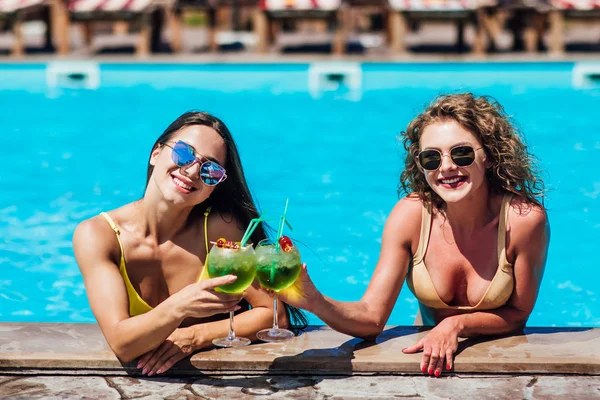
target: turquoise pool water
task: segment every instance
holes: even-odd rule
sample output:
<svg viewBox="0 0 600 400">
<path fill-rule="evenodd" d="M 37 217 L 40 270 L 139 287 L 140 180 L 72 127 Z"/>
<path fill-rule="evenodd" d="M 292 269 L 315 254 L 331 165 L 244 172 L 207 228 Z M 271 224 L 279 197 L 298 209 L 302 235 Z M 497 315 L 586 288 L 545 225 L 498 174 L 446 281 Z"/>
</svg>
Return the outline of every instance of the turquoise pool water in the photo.
<svg viewBox="0 0 600 400">
<path fill-rule="evenodd" d="M 99 86 L 95 89 L 49 88 L 46 64 L 0 64 L 0 118 L 2 129 L 0 219 L 0 321 L 93 322 L 71 246 L 71 234 L 79 221 L 137 199 L 142 195 L 146 160 L 153 141 L 182 112 L 193 109 L 213 112 L 228 124 L 238 143 L 250 185 L 263 210 L 280 211 L 287 196 L 290 200 L 289 218 L 295 229 L 292 235 L 312 249 L 300 248 L 316 283 L 324 293 L 341 300 L 356 300 L 364 292 L 378 256 L 381 234 L 386 217 L 397 200 L 396 191 L 403 152 L 396 137 L 423 105 L 439 93 L 467 90 L 496 97 L 517 120 L 533 152 L 540 158 L 549 190 L 548 205 L 553 237 L 541 291 L 529 323 L 533 326 L 600 326 L 597 250 L 600 244 L 600 178 L 596 169 L 600 155 L 600 87 L 573 87 L 573 63 L 448 64 L 361 64 L 362 77 L 358 91 L 343 87 L 309 90 L 309 64 L 257 65 L 99 65 Z M 418 304 L 405 286 L 394 309 L 389 324 L 412 324 Z"/>
</svg>

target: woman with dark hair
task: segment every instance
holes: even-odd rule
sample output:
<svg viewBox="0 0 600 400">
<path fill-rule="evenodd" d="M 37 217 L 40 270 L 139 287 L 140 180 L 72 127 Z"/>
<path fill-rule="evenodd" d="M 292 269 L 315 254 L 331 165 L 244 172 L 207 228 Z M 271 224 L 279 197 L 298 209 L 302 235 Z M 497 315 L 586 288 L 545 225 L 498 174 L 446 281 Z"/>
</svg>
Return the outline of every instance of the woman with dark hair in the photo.
<svg viewBox="0 0 600 400">
<path fill-rule="evenodd" d="M 231 275 L 213 279 L 203 279 L 204 264 L 211 243 L 221 237 L 239 242 L 251 219 L 257 217 L 258 213 L 247 185 L 236 146 L 229 131 L 222 121 L 206 113 L 191 112 L 182 115 L 170 125 L 154 144 L 149 158 L 145 193 L 142 199 L 82 222 L 75 230 L 73 241 L 74 252 L 84 280 L 90 306 L 109 345 L 120 360 L 131 361 L 141 356 L 137 366 L 148 376 L 165 372 L 178 361 L 195 351 L 212 345 L 212 340 L 227 335 L 229 324 L 226 312 L 244 310 L 236 319 L 236 334 L 254 339 L 256 332 L 270 326 L 273 310 L 272 300 L 259 290 L 255 282 L 243 295 L 232 295 L 216 292 L 215 287 L 235 281 L 236 277 Z M 286 305 L 279 316 L 281 323 L 306 323 L 305 315 Z M 250 239 L 255 244 L 266 237 L 264 226 L 260 224 Z"/>
<path fill-rule="evenodd" d="M 404 349 L 404 353 L 423 351 L 420 365 L 422 372 L 439 376 L 444 368 L 451 369 L 459 337 L 506 334 L 523 328 L 534 306 L 544 270 L 550 234 L 547 216 L 542 202 L 543 186 L 531 155 L 501 106 L 491 99 L 470 94 L 440 96 L 410 123 L 403 135 L 404 146 L 407 151 L 404 171 L 401 175 L 399 194 L 407 194 L 394 207 L 384 227 L 380 257 L 366 292 L 358 302 L 340 302 L 324 296 L 316 289 L 304 268 L 293 290 L 279 295 L 281 300 L 314 313 L 335 330 L 358 337 L 373 338 L 382 332 L 406 278 L 409 287 L 419 301 L 421 323 L 434 327 L 414 345 Z"/>
</svg>

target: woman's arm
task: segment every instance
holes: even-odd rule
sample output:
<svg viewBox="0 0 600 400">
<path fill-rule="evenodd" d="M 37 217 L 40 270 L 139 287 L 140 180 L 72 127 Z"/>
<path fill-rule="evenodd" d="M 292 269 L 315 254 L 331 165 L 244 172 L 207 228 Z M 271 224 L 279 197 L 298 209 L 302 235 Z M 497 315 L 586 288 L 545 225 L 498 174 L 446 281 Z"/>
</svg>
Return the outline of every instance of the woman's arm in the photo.
<svg viewBox="0 0 600 400">
<path fill-rule="evenodd" d="M 229 332 L 229 318 L 218 321 L 197 324 L 175 330 L 160 346 L 150 351 L 140 358 L 138 368 L 143 368 L 142 373 L 150 376 L 163 373 L 169 369 L 179 361 L 194 352 L 212 346 L 212 340 L 218 338 L 227 336 Z M 251 306 L 251 309 L 237 315 L 234 320 L 234 329 L 237 336 L 249 338 L 255 342 L 257 331 L 271 327 L 273 316 L 273 301 L 269 295 L 258 289 L 259 285 L 256 281 L 245 291 L 244 296 Z M 217 215 L 209 221 L 209 232 L 212 233 L 210 240 L 215 241 L 219 236 L 234 241 L 239 241 L 244 233 L 236 222 L 231 216 L 225 215 L 224 217 Z M 278 319 L 280 326 L 284 328 L 288 326 L 288 316 L 281 302 L 278 302 Z"/>
<path fill-rule="evenodd" d="M 273 302 L 267 294 L 259 290 L 258 283 L 256 281 L 245 291 L 244 296 L 251 306 L 251 310 L 241 313 L 235 317 L 235 331 L 237 335 L 256 340 L 256 334 L 259 330 L 267 328 L 271 326 L 273 315 Z M 209 221 L 208 230 L 211 240 L 215 241 L 220 237 L 235 241 L 240 241 L 245 232 L 237 221 L 233 216 L 225 214 L 225 215 L 216 214 Z M 212 345 L 212 340 L 227 335 L 229 328 L 229 319 L 203 324 L 195 325 L 195 349 L 200 349 Z M 282 326 L 287 326 L 287 316 L 283 307 L 278 307 L 279 312 L 278 317 Z"/>
<path fill-rule="evenodd" d="M 250 310 L 237 314 L 234 321 L 235 332 L 237 336 L 245 337 L 257 341 L 256 334 L 259 330 L 270 328 L 273 322 L 273 299 L 268 295 L 258 289 L 258 285 L 256 282 L 246 291 L 244 296 L 251 306 Z M 222 320 L 193 326 L 195 329 L 195 340 L 194 345 L 196 350 L 212 346 L 212 340 L 216 338 L 227 336 L 229 327 L 229 319 Z M 278 322 L 280 327 L 287 328 L 289 323 L 287 314 L 281 302 L 278 302 Z"/>
<path fill-rule="evenodd" d="M 203 348 L 212 347 L 212 339 L 228 336 L 229 329 L 229 318 L 223 320 L 199 324 L 177 329 L 158 347 L 142 356 L 138 364 L 138 368 L 142 368 L 142 374 L 152 375 L 164 373 L 182 359 Z M 273 300 L 265 293 L 259 290 L 255 282 L 245 293 L 245 297 L 253 308 L 237 315 L 236 314 L 234 328 L 236 336 L 245 337 L 255 341 L 257 332 L 262 329 L 270 328 L 273 317 Z M 280 327 L 288 327 L 288 319 L 284 308 L 278 303 L 278 315 Z"/>
<path fill-rule="evenodd" d="M 506 305 L 494 310 L 484 311 L 462 314 L 446 317 L 422 339 L 414 345 L 404 350 L 407 353 L 413 353 L 422 349 L 424 354 L 421 363 L 421 371 L 440 375 L 445 358 L 447 370 L 452 367 L 452 357 L 458 346 L 458 337 L 472 337 L 482 335 L 493 335 L 509 333 L 523 328 L 535 304 L 543 275 L 547 254 L 550 235 L 550 230 L 545 212 L 538 208 L 532 208 L 527 212 L 521 212 L 515 209 L 509 216 L 510 227 L 509 242 L 514 244 L 514 260 L 513 264 L 515 283 L 513 293 Z"/>
<path fill-rule="evenodd" d="M 389 216 L 385 226 L 382 241 L 380 256 L 374 272 L 366 291 L 360 300 L 355 302 L 341 302 L 322 295 L 315 287 L 304 268 L 296 285 L 289 290 L 280 293 L 280 298 L 285 302 L 294 306 L 305 309 L 315 314 L 328 325 L 337 331 L 357 337 L 366 338 L 373 338 L 382 332 L 399 294 L 405 278 L 413 249 L 412 238 L 417 237 L 420 228 L 421 210 L 421 202 L 415 197 L 407 197 L 398 202 Z"/>
<path fill-rule="evenodd" d="M 119 258 L 110 252 L 118 247 L 116 237 L 106 222 L 95 218 L 83 222 L 76 228 L 73 239 L 73 246 L 77 262 L 83 276 L 89 302 L 93 313 L 110 347 L 121 361 L 130 361 L 161 344 L 181 323 L 187 317 L 204 317 L 236 309 L 241 296 L 232 296 L 213 292 L 212 288 L 225 283 L 234 281 L 235 277 L 225 277 L 190 285 L 172 296 L 147 313 L 133 317 L 129 315 L 129 302 L 124 282 L 119 272 L 119 267 L 113 260 Z"/>
</svg>

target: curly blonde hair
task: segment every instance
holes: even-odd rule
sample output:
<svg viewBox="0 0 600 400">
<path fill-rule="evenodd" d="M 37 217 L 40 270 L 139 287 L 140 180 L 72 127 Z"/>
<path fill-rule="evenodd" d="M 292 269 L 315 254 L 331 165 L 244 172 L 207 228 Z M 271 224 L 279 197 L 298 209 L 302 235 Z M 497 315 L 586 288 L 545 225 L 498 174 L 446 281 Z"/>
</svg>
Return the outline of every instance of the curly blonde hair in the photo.
<svg viewBox="0 0 600 400">
<path fill-rule="evenodd" d="M 405 132 L 401 133 L 403 145 L 407 153 L 404 170 L 401 174 L 398 194 L 416 194 L 430 210 L 443 211 L 444 201 L 428 185 L 424 175 L 417 162 L 417 155 L 419 151 L 419 141 L 425 127 L 436 122 L 450 119 L 455 121 L 463 128 L 476 135 L 483 147 L 488 160 L 491 164 L 486 173 L 490 193 L 510 192 L 523 197 L 526 202 L 543 208 L 544 192 L 544 184 L 541 178 L 535 157 L 527 151 L 527 146 L 501 105 L 491 97 L 483 96 L 477 97 L 470 93 L 439 96 L 421 113 L 410 122 Z"/>
</svg>

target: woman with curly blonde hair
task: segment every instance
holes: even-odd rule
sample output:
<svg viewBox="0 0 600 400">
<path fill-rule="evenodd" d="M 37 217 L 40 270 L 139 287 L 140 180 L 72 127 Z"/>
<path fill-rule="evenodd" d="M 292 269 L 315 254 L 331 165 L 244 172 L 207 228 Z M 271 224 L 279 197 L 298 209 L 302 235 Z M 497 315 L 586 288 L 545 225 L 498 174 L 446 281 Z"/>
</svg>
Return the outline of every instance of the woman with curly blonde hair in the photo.
<svg viewBox="0 0 600 400">
<path fill-rule="evenodd" d="M 281 300 L 314 313 L 335 330 L 358 337 L 373 338 L 382 332 L 406 278 L 409 287 L 419 301 L 422 324 L 434 327 L 413 346 L 403 349 L 404 354 L 422 351 L 421 372 L 439 376 L 444 368 L 451 370 L 459 337 L 505 334 L 523 329 L 534 306 L 544 270 L 550 234 L 547 217 L 543 204 L 543 184 L 536 169 L 535 161 L 501 106 L 492 99 L 465 94 L 440 96 L 410 123 L 402 136 L 407 155 L 400 182 L 399 194 L 407 194 L 394 207 L 385 225 L 380 256 L 369 285 L 362 298 L 356 302 L 340 302 L 322 295 L 311 282 L 305 267 L 296 288 L 303 296 L 280 295 Z"/>
</svg>

